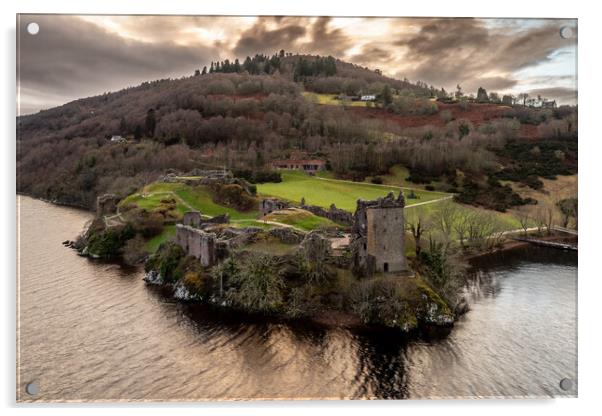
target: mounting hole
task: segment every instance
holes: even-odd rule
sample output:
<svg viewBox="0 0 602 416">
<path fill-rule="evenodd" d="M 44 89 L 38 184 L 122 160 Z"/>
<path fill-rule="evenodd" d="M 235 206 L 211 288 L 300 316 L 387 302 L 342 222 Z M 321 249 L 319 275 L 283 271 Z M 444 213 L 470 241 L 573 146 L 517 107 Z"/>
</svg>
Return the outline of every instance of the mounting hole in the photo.
<svg viewBox="0 0 602 416">
<path fill-rule="evenodd" d="M 29 383 L 25 386 L 25 390 L 28 395 L 34 396 L 38 394 L 40 389 L 39 386 L 38 382 L 34 381 Z"/>
<path fill-rule="evenodd" d="M 34 22 L 32 22 L 27 25 L 27 30 L 29 34 L 33 35 L 37 35 L 39 32 L 40 28 L 38 24 Z"/>
<path fill-rule="evenodd" d="M 571 390 L 573 386 L 573 381 L 567 378 L 563 378 L 560 382 L 559 384 L 561 389 L 565 391 Z"/>
<path fill-rule="evenodd" d="M 573 30 L 571 27 L 565 26 L 560 29 L 560 36 L 564 39 L 569 39 L 573 37 Z"/>
</svg>

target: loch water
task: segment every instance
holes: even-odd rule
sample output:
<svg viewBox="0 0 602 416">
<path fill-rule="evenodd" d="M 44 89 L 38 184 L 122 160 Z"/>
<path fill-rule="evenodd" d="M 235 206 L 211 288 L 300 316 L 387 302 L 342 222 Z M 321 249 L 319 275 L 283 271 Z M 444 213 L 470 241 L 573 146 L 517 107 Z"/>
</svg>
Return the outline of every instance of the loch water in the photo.
<svg viewBox="0 0 602 416">
<path fill-rule="evenodd" d="M 465 290 L 472 309 L 459 319 L 449 336 L 437 339 L 408 339 L 391 332 L 363 332 L 337 328 L 324 328 L 305 323 L 253 318 L 174 301 L 161 289 L 145 285 L 140 268 L 126 268 L 81 257 L 60 242 L 74 238 L 92 217 L 88 212 L 54 205 L 19 195 L 19 248 L 17 292 L 17 398 L 21 401 L 185 401 L 239 399 L 310 399 L 528 397 L 576 396 L 577 386 L 577 254 L 550 249 L 530 248 L 477 259 Z M 34 380 L 39 386 L 39 394 L 30 397 L 24 387 Z M 573 389 L 564 392 L 558 384 L 563 377 L 573 380 Z"/>
</svg>

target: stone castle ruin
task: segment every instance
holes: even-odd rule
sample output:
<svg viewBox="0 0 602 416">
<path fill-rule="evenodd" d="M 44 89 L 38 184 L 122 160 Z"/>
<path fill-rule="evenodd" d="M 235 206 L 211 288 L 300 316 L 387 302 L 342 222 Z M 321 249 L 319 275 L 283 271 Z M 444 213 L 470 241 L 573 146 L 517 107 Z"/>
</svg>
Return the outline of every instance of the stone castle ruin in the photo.
<svg viewBox="0 0 602 416">
<path fill-rule="evenodd" d="M 114 214 L 117 210 L 117 205 L 120 199 L 116 195 L 112 194 L 105 194 L 97 197 L 96 206 L 96 213 L 97 217 L 102 217 L 102 216 Z"/>
<path fill-rule="evenodd" d="M 405 255 L 404 232 L 404 211 L 405 201 L 402 191 L 397 198 L 391 192 L 385 197 L 370 201 L 358 200 L 355 214 L 350 246 L 353 254 L 353 268 L 356 273 L 365 276 L 369 276 L 375 273 L 384 272 L 401 272 L 407 270 L 407 261 Z"/>
<path fill-rule="evenodd" d="M 187 255 L 197 258 L 203 267 L 211 267 L 217 262 L 217 239 L 215 233 L 207 232 L 200 228 L 206 223 L 202 218 L 201 213 L 197 211 L 189 211 L 184 213 L 182 224 L 176 224 L 176 241 L 178 245 L 183 248 Z"/>
<path fill-rule="evenodd" d="M 272 212 L 282 210 L 290 207 L 290 204 L 288 202 L 274 198 L 269 198 L 261 200 L 259 208 L 262 216 L 268 215 Z"/>
</svg>

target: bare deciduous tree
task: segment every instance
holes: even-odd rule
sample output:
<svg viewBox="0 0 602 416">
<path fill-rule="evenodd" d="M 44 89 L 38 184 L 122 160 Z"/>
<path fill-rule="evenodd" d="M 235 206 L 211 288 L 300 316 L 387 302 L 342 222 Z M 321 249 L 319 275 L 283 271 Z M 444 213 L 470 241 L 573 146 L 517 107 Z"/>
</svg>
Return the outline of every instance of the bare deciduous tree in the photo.
<svg viewBox="0 0 602 416">
<path fill-rule="evenodd" d="M 421 251 L 421 240 L 424 234 L 429 231 L 432 226 L 432 224 L 425 215 L 422 210 L 414 208 L 406 211 L 406 215 L 405 220 L 406 228 L 412 235 L 414 239 L 416 256 L 419 256 Z"/>
</svg>

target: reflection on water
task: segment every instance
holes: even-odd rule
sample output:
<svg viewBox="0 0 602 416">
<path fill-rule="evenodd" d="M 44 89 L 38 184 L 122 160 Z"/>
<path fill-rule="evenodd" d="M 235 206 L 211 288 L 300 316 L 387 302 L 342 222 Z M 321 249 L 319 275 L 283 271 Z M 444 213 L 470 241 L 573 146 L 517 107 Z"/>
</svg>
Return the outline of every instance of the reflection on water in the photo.
<svg viewBox="0 0 602 416">
<path fill-rule="evenodd" d="M 141 271 L 86 260 L 60 244 L 74 237 L 91 217 L 88 213 L 20 197 L 20 264 L 18 397 L 22 400 L 34 400 L 23 392 L 25 383 L 37 379 L 42 387 L 37 400 L 182 400 L 266 398 L 403 398 L 489 396 L 550 396 L 564 393 L 557 386 L 562 377 L 576 378 L 576 255 L 537 249 L 482 262 L 466 290 L 473 309 L 462 318 L 448 337 L 437 340 L 407 340 L 393 333 L 356 332 L 343 329 L 327 329 L 305 324 L 246 317 L 201 306 L 175 303 L 160 289 L 145 287 Z"/>
</svg>

